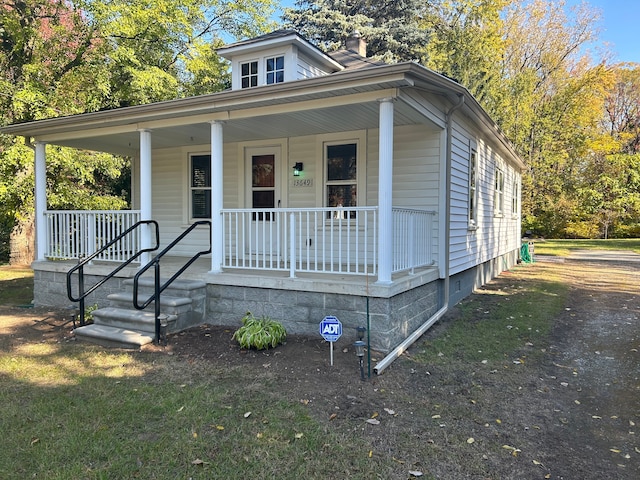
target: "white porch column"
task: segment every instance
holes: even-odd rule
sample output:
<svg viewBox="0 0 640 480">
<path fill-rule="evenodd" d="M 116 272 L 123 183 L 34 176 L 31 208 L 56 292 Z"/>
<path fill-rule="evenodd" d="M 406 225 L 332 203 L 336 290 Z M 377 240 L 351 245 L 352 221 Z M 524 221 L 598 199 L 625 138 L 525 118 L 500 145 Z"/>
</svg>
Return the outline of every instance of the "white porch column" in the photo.
<svg viewBox="0 0 640 480">
<path fill-rule="evenodd" d="M 35 259 L 38 261 L 44 260 L 47 247 L 47 235 L 46 220 L 44 212 L 47 208 L 46 179 L 46 143 L 42 142 L 35 142 L 35 168 L 34 170 L 35 180 Z"/>
<path fill-rule="evenodd" d="M 380 100 L 379 121 L 379 171 L 378 206 L 379 210 L 378 235 L 378 284 L 391 284 L 393 253 L 394 249 L 393 242 L 393 214 L 392 210 L 393 160 L 393 133 L 394 111 L 393 98 L 385 98 Z"/>
<path fill-rule="evenodd" d="M 223 257 L 223 236 L 222 232 L 223 222 L 222 214 L 223 202 L 223 122 L 213 121 L 211 125 L 211 216 L 212 214 L 211 235 L 212 250 L 211 257 L 211 273 L 218 273 L 222 272 Z"/>
<path fill-rule="evenodd" d="M 152 170 L 151 161 L 152 157 L 151 150 L 151 130 L 139 130 L 140 136 L 140 177 L 139 181 L 140 199 L 140 220 L 152 220 Z M 152 245 L 151 234 L 151 227 L 147 225 L 141 229 L 141 248 L 147 248 Z M 150 251 L 141 255 L 141 264 L 144 265 L 148 263 L 151 258 Z"/>
</svg>

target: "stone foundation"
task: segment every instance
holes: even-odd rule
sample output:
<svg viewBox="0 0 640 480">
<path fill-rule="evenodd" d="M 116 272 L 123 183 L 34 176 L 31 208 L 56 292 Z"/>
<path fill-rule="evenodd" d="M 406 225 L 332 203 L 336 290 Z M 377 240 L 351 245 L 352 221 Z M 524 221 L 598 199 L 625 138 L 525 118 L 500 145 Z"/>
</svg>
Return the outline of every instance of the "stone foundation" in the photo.
<svg viewBox="0 0 640 480">
<path fill-rule="evenodd" d="M 319 325 L 325 316 L 336 316 L 343 325 L 343 335 L 335 345 L 346 346 L 356 340 L 356 326 L 367 326 L 367 297 L 343 294 L 222 285 L 207 284 L 207 323 L 217 325 L 240 326 L 242 317 L 249 311 L 256 317 L 267 316 L 283 324 L 289 333 L 319 336 Z M 438 310 L 439 282 L 432 282 L 388 298 L 373 297 L 369 299 L 369 311 L 370 337 L 372 349 L 384 352 L 391 350 Z"/>
</svg>

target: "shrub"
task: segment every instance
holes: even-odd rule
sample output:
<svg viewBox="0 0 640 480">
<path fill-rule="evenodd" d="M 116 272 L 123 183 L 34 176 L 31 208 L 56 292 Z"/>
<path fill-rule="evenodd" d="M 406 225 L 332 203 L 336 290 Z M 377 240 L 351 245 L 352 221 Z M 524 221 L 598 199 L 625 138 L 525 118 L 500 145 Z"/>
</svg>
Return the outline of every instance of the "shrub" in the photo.
<svg viewBox="0 0 640 480">
<path fill-rule="evenodd" d="M 275 347 L 284 341 L 286 337 L 286 330 L 282 324 L 265 316 L 258 318 L 254 317 L 251 312 L 247 312 L 242 321 L 243 325 L 233 333 L 233 337 L 239 344 L 242 348 L 249 349 L 253 348 L 260 350 Z"/>
</svg>

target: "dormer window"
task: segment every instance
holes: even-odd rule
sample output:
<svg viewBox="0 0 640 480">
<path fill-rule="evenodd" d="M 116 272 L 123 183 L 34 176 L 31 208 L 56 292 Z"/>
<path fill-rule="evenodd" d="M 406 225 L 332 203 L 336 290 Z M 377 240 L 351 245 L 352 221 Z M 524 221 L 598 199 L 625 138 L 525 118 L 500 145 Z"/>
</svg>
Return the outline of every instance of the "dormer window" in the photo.
<svg viewBox="0 0 640 480">
<path fill-rule="evenodd" d="M 311 44 L 297 33 L 289 30 L 279 30 L 253 39 L 243 40 L 226 46 L 217 50 L 220 56 L 231 61 L 232 75 L 232 89 L 237 90 L 278 84 L 291 81 L 318 77 L 330 74 L 345 69 L 340 63 Z"/>
<path fill-rule="evenodd" d="M 266 58 L 266 83 L 268 84 L 283 83 L 285 78 L 284 73 L 284 56 L 277 56 L 279 57 Z"/>
<path fill-rule="evenodd" d="M 252 62 L 241 63 L 241 84 L 242 88 L 256 87 L 258 84 L 258 61 L 250 61 Z"/>
</svg>

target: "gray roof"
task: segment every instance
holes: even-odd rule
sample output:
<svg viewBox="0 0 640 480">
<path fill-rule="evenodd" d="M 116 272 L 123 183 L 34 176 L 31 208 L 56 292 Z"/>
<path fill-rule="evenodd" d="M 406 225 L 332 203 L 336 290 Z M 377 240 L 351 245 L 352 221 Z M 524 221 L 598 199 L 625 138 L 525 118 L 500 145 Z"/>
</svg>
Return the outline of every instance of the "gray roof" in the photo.
<svg viewBox="0 0 640 480">
<path fill-rule="evenodd" d="M 386 65 L 385 62 L 375 60 L 362 56 L 351 50 L 341 49 L 333 52 L 329 52 L 328 55 L 347 69 L 350 70 Z"/>
</svg>

